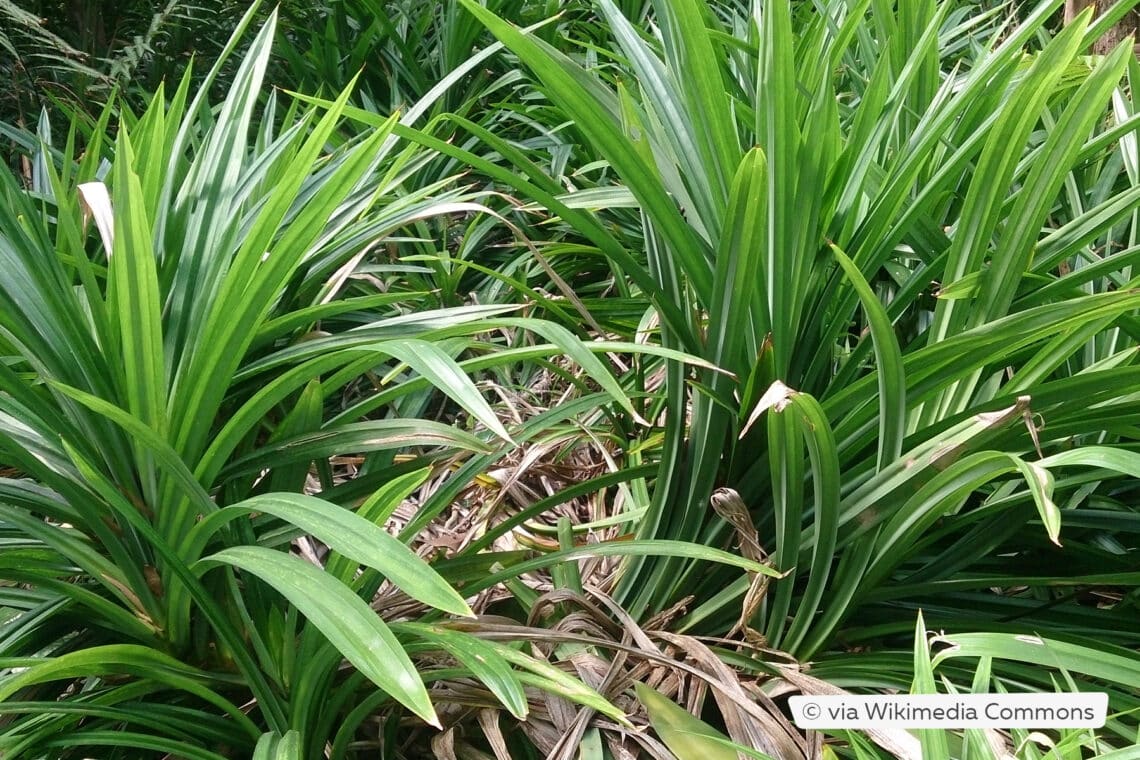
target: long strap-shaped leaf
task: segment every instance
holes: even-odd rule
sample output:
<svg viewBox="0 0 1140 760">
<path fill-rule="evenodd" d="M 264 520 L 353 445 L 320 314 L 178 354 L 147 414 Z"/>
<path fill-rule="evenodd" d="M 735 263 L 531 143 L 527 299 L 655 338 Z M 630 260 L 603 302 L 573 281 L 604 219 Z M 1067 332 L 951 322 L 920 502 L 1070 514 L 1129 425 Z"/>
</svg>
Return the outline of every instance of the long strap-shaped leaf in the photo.
<svg viewBox="0 0 1140 760">
<path fill-rule="evenodd" d="M 196 567 L 200 573 L 220 564 L 227 564 L 253 574 L 285 596 L 356 668 L 395 699 L 427 722 L 438 727 L 439 723 L 425 687 L 408 655 L 383 620 L 362 600 L 338 580 L 305 560 L 282 552 L 254 546 L 231 547 L 203 559 Z"/>
<path fill-rule="evenodd" d="M 380 571 L 395 585 L 410 596 L 434 607 L 460 616 L 472 616 L 471 611 L 462 598 L 431 566 L 380 526 L 325 500 L 302 494 L 277 493 L 257 496 L 227 507 L 201 521 L 187 539 L 188 551 L 201 555 L 207 543 L 225 523 L 254 513 L 267 513 L 289 522 L 349 559 Z"/>
</svg>

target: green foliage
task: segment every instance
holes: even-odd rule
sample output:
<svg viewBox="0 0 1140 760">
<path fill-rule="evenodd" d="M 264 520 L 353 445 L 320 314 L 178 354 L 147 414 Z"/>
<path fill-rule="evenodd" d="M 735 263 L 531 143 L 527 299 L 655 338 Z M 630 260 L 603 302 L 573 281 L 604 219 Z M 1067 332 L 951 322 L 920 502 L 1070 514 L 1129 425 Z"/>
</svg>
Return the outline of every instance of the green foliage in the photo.
<svg viewBox="0 0 1140 760">
<path fill-rule="evenodd" d="M 28 155 L 22 177 L 0 176 L 0 462 L 0 751 L 15 757 L 131 757 L 159 751 L 190 757 L 518 756 L 815 756 L 820 750 L 790 724 L 780 701 L 787 692 L 1105 690 L 1112 715 L 1101 731 L 828 733 L 825 756 L 1108 757 L 1137 738 L 1138 446 L 1140 188 L 1135 91 L 1140 73 L 1131 45 L 1084 55 L 1134 2 L 1055 28 L 1059 0 L 1012 9 L 968 2 L 601 0 L 587 6 L 465 0 L 435 4 L 333 0 L 287 10 L 280 59 L 270 56 L 276 13 L 255 38 L 241 33 L 261 18 L 251 9 L 204 81 L 187 74 L 172 93 L 160 85 L 139 111 L 111 102 L 96 124 L 76 117 L 60 150 L 45 119 L 36 135 L 9 130 Z M 212 84 L 232 80 L 228 96 L 211 109 Z M 435 532 L 458 524 L 464 533 L 446 543 Z M 266 80 L 300 92 L 263 92 Z"/>
<path fill-rule="evenodd" d="M 119 753 L 165 746 L 187 756 L 218 757 L 230 752 L 318 752 L 360 702 L 395 700 L 428 723 L 439 724 L 425 684 L 433 677 L 405 651 L 414 646 L 421 656 L 452 652 L 464 666 L 452 678 L 474 673 L 520 718 L 528 711 L 510 668 L 539 666 L 524 653 L 483 646 L 469 633 L 403 625 L 397 633 L 368 605 L 383 581 L 413 602 L 414 617 L 446 625 L 439 612 L 470 617 L 468 603 L 430 565 L 379 526 L 427 476 L 433 461 L 467 452 L 490 454 L 513 438 L 455 358 L 453 344 L 508 325 L 484 321 L 514 309 L 510 305 L 418 310 L 415 290 L 386 294 L 343 277 L 379 241 L 412 221 L 450 212 L 465 197 L 456 189 L 403 187 L 407 167 L 422 161 L 420 149 L 392 139 L 393 121 L 329 150 L 349 90 L 328 109 L 293 110 L 279 132 L 272 117 L 253 127 L 276 21 L 272 14 L 239 66 L 229 96 L 216 112 L 207 105 L 208 82 L 192 100 L 188 75 L 168 100 L 161 87 L 141 116 L 121 125 L 113 142 L 97 130 L 77 162 L 74 126 L 57 165 L 44 143 L 34 158 L 37 182 L 28 192 L 6 171 L 0 179 L 6 213 L 0 216 L 0 347 L 0 457 L 6 466 L 0 486 L 4 623 L 0 632 L 0 701 L 6 702 L 0 740 L 5 756 L 82 756 L 120 727 Z M 335 502 L 301 494 L 315 459 L 327 490 L 330 455 L 417 451 L 402 467 L 377 470 L 354 484 L 372 484 L 370 498 Z M 603 365 L 565 329 L 517 317 L 510 327 L 551 337 L 540 357 L 567 350 L 623 406 L 631 403 Z M 399 415 L 396 402 L 418 391 L 417 379 L 443 393 L 471 422 L 471 427 Z M 397 379 L 379 402 L 333 415 L 329 399 L 373 372 Z M 330 552 L 320 565 L 281 550 L 301 534 Z M 581 684 L 568 695 L 621 718 L 606 702 Z M 527 683 L 567 693 L 566 684 L 540 669 Z M 479 355 L 496 361 L 499 348 L 487 341 Z M 237 30 L 230 51 L 255 16 L 253 8 Z M 342 657 L 359 680 L 341 672 Z"/>
<path fill-rule="evenodd" d="M 952 3 L 794 5 L 785 1 L 727 8 L 716 18 L 697 2 L 655 3 L 659 34 L 645 34 L 605 0 L 597 4 L 614 36 L 620 75 L 524 34 L 471 1 L 464 3 L 525 65 L 633 196 L 645 222 L 645 260 L 610 254 L 623 247 L 534 193 L 638 285 L 666 345 L 693 353 L 732 373 L 667 371 L 663 396 L 664 441 L 639 535 L 717 544 L 729 530 L 707 507 L 715 488 L 739 493 L 781 578 L 744 614 L 768 645 L 811 659 L 841 641 L 871 643 L 904 631 L 908 611 L 921 604 L 939 628 L 1021 631 L 1062 629 L 1073 635 L 1103 636 L 1106 628 L 1129 642 L 1130 601 L 1099 611 L 1055 589 L 1048 563 L 1064 560 L 1071 582 L 1090 587 L 1102 579 L 1132 598 L 1135 524 L 1132 411 L 1137 304 L 1129 257 L 1138 231 L 1129 82 L 1138 75 L 1130 44 L 1094 60 L 1079 55 L 1102 30 L 1088 27 L 1089 13 L 1051 38 L 1044 27 L 1058 3 L 1042 3 L 1016 27 L 1001 30 L 955 12 Z M 636 617 L 662 611 L 688 593 L 734 583 L 683 561 L 652 558 L 622 577 L 618 596 Z M 684 629 L 723 632 L 738 614 L 748 583 L 736 580 L 733 593 L 701 593 Z M 976 283 L 967 297 L 931 298 L 930 282 L 953 288 L 964 279 Z M 1088 512 L 1113 515 L 1108 533 L 1086 521 Z"/>
<path fill-rule="evenodd" d="M 81 0 L 5 0 L 0 7 L 0 71 L 11 84 L 0 96 L 0 133 L 12 138 L 11 126 L 34 125 L 45 108 L 54 115 L 75 113 L 92 120 L 102 106 L 113 101 L 116 93 L 134 104 L 145 104 L 161 82 L 178 80 L 196 55 L 211 61 L 219 57 L 234 26 L 240 19 L 249 5 L 222 0 L 143 2 L 85 2 Z M 6 143 L 2 154 L 6 163 L 11 163 Z M 232 69 L 221 77 L 228 83 Z M 292 4 L 283 6 L 287 14 Z"/>
<path fill-rule="evenodd" d="M 737 752 L 763 760 L 767 760 L 768 756 L 739 747 L 735 747 L 728 739 L 710 726 L 675 704 L 665 696 L 641 683 L 636 683 L 637 698 L 646 706 L 651 725 L 679 760 L 699 760 L 704 757 L 713 760 L 734 760 L 739 756 Z"/>
</svg>

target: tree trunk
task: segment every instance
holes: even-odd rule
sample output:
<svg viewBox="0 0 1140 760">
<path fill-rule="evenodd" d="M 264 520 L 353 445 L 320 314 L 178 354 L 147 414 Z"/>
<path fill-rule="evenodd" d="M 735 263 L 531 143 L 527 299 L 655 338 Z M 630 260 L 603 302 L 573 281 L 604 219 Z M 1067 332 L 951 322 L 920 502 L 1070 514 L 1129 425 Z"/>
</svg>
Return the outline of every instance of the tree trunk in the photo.
<svg viewBox="0 0 1140 760">
<path fill-rule="evenodd" d="M 1066 0 L 1064 8 L 1064 23 L 1067 25 L 1072 22 L 1075 17 L 1085 8 L 1093 4 L 1093 0 Z"/>
<path fill-rule="evenodd" d="M 1140 10 L 1130 10 L 1119 23 L 1114 26 L 1094 44 L 1092 52 L 1096 54 L 1104 54 L 1112 50 L 1123 40 L 1131 35 L 1135 37 L 1140 29 Z M 1084 9 L 1092 5 L 1097 5 L 1097 15 L 1121 0 L 1108 0 L 1098 3 L 1093 0 L 1065 0 L 1064 15 L 1064 20 L 1067 25 Z"/>
</svg>

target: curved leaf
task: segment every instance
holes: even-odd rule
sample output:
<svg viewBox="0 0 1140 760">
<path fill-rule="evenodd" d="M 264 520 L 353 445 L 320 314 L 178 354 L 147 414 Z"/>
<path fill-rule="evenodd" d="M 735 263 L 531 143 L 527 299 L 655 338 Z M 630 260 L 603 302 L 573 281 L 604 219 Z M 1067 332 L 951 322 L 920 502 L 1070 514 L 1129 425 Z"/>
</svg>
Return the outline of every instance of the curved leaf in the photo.
<svg viewBox="0 0 1140 760">
<path fill-rule="evenodd" d="M 476 677 L 483 682 L 508 710 L 518 719 L 525 720 L 528 713 L 527 699 L 520 680 L 507 662 L 492 645 L 466 633 L 418 623 L 400 623 L 395 626 L 397 630 L 403 630 L 445 650 L 454 657 Z"/>
<path fill-rule="evenodd" d="M 346 586 L 319 568 L 297 557 L 261 547 L 242 546 L 229 548 L 201 560 L 196 566 L 203 572 L 218 564 L 228 564 L 253 574 L 285 596 L 313 626 L 317 628 L 342 655 L 366 677 L 414 713 L 432 725 L 440 726 L 426 689 L 413 664 L 397 639 L 379 616 Z"/>
<path fill-rule="evenodd" d="M 275 493 L 257 496 L 227 507 L 203 520 L 192 535 L 193 546 L 200 552 L 210 537 L 227 522 L 250 513 L 267 513 L 289 522 L 351 560 L 378 570 L 396 586 L 413 598 L 444 611 L 463 616 L 474 616 L 464 600 L 430 565 L 381 527 L 354 513 L 328 501 L 304 494 Z"/>
</svg>

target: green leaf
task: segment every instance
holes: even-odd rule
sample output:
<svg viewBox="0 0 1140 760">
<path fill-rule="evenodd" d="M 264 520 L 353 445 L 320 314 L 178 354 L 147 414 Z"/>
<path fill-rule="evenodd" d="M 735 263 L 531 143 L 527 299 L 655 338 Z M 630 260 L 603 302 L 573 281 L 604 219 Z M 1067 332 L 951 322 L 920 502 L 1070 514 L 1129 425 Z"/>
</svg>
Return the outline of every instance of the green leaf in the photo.
<svg viewBox="0 0 1140 760">
<path fill-rule="evenodd" d="M 685 221 L 679 209 L 659 180 L 657 168 L 642 161 L 637 153 L 628 149 L 628 139 L 621 126 L 619 105 L 615 96 L 587 72 L 567 57 L 539 40 L 530 37 L 472 0 L 458 1 L 537 74 L 552 96 L 558 99 L 563 109 L 574 115 L 577 125 L 623 178 L 645 211 L 661 229 L 661 233 L 674 251 L 690 260 L 694 265 L 687 268 L 693 280 L 692 284 L 702 302 L 707 303 L 712 281 L 706 264 L 695 265 L 708 259 L 707 246 Z"/>
<path fill-rule="evenodd" d="M 811 469 L 814 498 L 813 510 L 814 522 L 812 526 L 814 537 L 807 587 L 803 590 L 794 618 L 782 645 L 789 651 L 798 653 L 811 625 L 815 622 L 831 576 L 838 533 L 841 483 L 840 466 L 836 444 L 830 424 L 818 402 L 808 394 L 798 393 L 790 397 L 791 410 L 798 415 L 796 423 L 808 452 Z M 804 542 L 798 534 L 793 542 L 798 549 Z"/>
<path fill-rule="evenodd" d="M 650 725 L 678 760 L 737 760 L 738 752 L 762 760 L 770 760 L 769 756 L 734 744 L 725 736 L 654 689 L 640 682 L 634 684 L 637 697 L 648 713 Z"/>
<path fill-rule="evenodd" d="M 254 750 L 253 760 L 302 760 L 303 757 L 300 732 L 291 730 L 282 735 L 276 732 L 264 734 L 260 737 Z"/>
<path fill-rule="evenodd" d="M 521 682 L 588 707 L 626 727 L 632 726 L 623 710 L 608 701 L 594 689 L 549 663 L 508 646 L 494 641 L 486 641 L 501 658 L 521 669 L 516 674 Z"/>
<path fill-rule="evenodd" d="M 381 451 L 419 446 L 427 447 L 438 446 L 483 453 L 489 451 L 488 445 L 477 437 L 456 427 L 428 420 L 412 419 L 387 419 L 340 425 L 322 430 L 291 437 L 264 446 L 244 456 L 236 458 L 218 475 L 223 479 L 231 479 L 259 472 L 264 469 L 292 461 L 314 461 L 351 452 Z"/>
<path fill-rule="evenodd" d="M 442 648 L 454 657 L 488 688 L 513 716 L 520 720 L 525 720 L 528 713 L 527 699 L 521 683 L 509 664 L 494 647 L 469 634 L 441 627 L 415 623 L 401 623 L 394 626 L 399 631 L 406 631 L 425 641 Z"/>
<path fill-rule="evenodd" d="M 679 557 L 723 564 L 777 578 L 784 577 L 782 573 L 765 564 L 761 564 L 721 550 L 693 543 L 673 540 L 633 540 L 593 544 L 568 550 L 551 552 L 539 557 L 520 562 L 466 586 L 465 591 L 472 594 L 491 587 L 500 582 L 537 569 L 545 568 L 557 563 L 594 557 L 616 556 L 620 557 L 653 556 Z"/>
<path fill-rule="evenodd" d="M 906 376 L 901 353 L 892 325 L 887 313 L 855 264 L 837 246 L 831 245 L 833 254 L 857 293 L 869 321 L 876 359 L 879 397 L 879 419 L 878 470 L 883 470 L 887 464 L 901 456 L 907 421 L 906 390 Z"/>
<path fill-rule="evenodd" d="M 401 339 L 378 344 L 376 348 L 406 364 L 428 380 L 434 386 L 445 393 L 500 438 L 511 445 L 515 443 L 492 409 L 482 397 L 474 384 L 454 361 L 434 344 L 423 340 Z"/>
<path fill-rule="evenodd" d="M 1053 493 L 1054 479 L 1052 474 L 1039 463 L 1027 462 L 1019 457 L 1010 456 L 1015 465 L 1024 476 L 1050 540 L 1055 544 L 1060 545 L 1061 513 L 1057 506 L 1053 501 Z"/>
<path fill-rule="evenodd" d="M 684 354 L 654 346 L 636 346 L 624 343 L 583 342 L 567 329 L 553 322 L 524 318 L 503 318 L 495 321 L 527 329 L 545 338 L 576 363 L 616 401 L 639 422 L 648 426 L 648 422 L 641 418 L 622 386 L 594 353 L 603 349 L 617 351 L 628 350 L 633 352 L 649 349 L 648 353 L 658 352 L 679 361 L 687 359 Z M 691 361 L 699 364 L 697 357 L 686 357 Z"/>
<path fill-rule="evenodd" d="M 795 410 L 789 407 L 795 392 L 777 380 L 761 399 L 755 411 L 767 409 L 767 430 L 769 445 L 769 461 L 772 490 L 776 552 L 773 559 L 778 567 L 788 568 L 787 576 L 778 583 L 770 603 L 765 634 L 773 643 L 782 642 L 789 619 L 789 612 L 797 576 L 802 573 L 798 563 L 802 547 L 800 539 L 802 532 L 804 493 L 804 465 L 802 436 Z"/>
<path fill-rule="evenodd" d="M 776 378 L 789 382 L 788 372 L 794 347 L 794 337 L 806 292 L 802 280 L 807 271 L 806 256 L 802 255 L 795 242 L 801 220 L 801 210 L 797 196 L 797 176 L 804 167 L 798 160 L 801 140 L 796 104 L 797 89 L 791 2 L 787 0 L 774 0 L 765 4 L 761 21 L 758 69 L 755 85 L 755 140 L 767 159 L 769 167 L 767 178 L 770 216 L 766 229 L 768 238 L 763 241 L 766 300 L 768 313 L 773 316 L 772 339 Z"/>
<path fill-rule="evenodd" d="M 261 732 L 243 711 L 205 684 L 216 680 L 216 675 L 195 669 L 149 646 L 123 644 L 89 647 L 31 664 L 23 663 L 25 669 L 18 672 L 12 672 L 0 681 L 0 705 L 25 688 L 55 680 L 88 677 L 102 677 L 127 674 L 190 693 L 225 712 L 252 737 L 257 737 Z M 0 657 L 0 669 L 7 670 L 15 664 Z"/>
<path fill-rule="evenodd" d="M 129 138 L 125 131 L 120 131 L 114 170 L 114 240 L 109 262 L 108 283 L 108 307 L 120 329 L 118 348 L 121 352 L 121 367 L 124 374 L 127 410 L 160 435 L 165 433 L 167 423 L 166 408 L 168 383 L 164 367 L 164 350 L 159 286 L 151 234 L 151 222 L 147 218 L 140 179 L 130 166 L 134 159 Z M 150 455 L 140 450 L 138 454 L 145 488 L 153 497 L 155 485 L 150 467 Z"/>
<path fill-rule="evenodd" d="M 761 350 L 756 338 L 770 333 L 772 321 L 771 315 L 756 296 L 757 286 L 764 287 L 770 273 L 765 268 L 762 255 L 764 248 L 756 242 L 766 238 L 769 221 L 768 192 L 768 167 L 763 153 L 755 147 L 744 156 L 733 179 L 725 223 L 718 248 L 714 276 L 713 300 L 709 307 L 709 356 L 717 365 L 732 369 L 740 376 L 750 369 L 750 364 Z"/>
<path fill-rule="evenodd" d="M 300 558 L 262 547 L 242 546 L 225 549 L 196 563 L 200 573 L 220 564 L 228 564 L 253 574 L 287 598 L 301 613 L 357 670 L 407 708 L 433 726 L 440 726 L 426 689 L 413 664 L 401 645 L 380 617 L 345 585 L 322 570 Z"/>
<path fill-rule="evenodd" d="M 305 494 L 274 493 L 256 496 L 224 508 L 200 522 L 190 537 L 190 545 L 200 552 L 213 535 L 227 522 L 251 513 L 267 513 L 286 521 L 325 544 L 334 551 L 358 563 L 378 570 L 396 586 L 413 598 L 439 609 L 457 615 L 471 617 L 473 613 L 460 595 L 426 562 L 380 526 L 333 503 Z"/>
<path fill-rule="evenodd" d="M 987 275 L 985 269 L 968 273 L 955 281 L 939 288 L 935 297 L 944 300 L 959 300 L 977 297 L 982 284 L 983 277 Z"/>
<path fill-rule="evenodd" d="M 940 650 L 933 660 L 935 669 L 950 660 L 965 657 L 990 657 L 996 660 L 1007 660 L 1028 663 L 1038 668 L 1058 669 L 1103 680 L 1129 689 L 1140 682 L 1140 657 L 1136 653 L 1103 643 L 1096 648 L 1034 635 L 1015 635 L 1000 633 L 965 633 L 940 635 L 936 641 L 948 645 Z"/>
<path fill-rule="evenodd" d="M 930 650 L 930 644 L 921 611 L 917 619 L 914 637 L 914 680 L 910 690 L 910 694 L 937 694 L 938 690 L 935 682 Z M 934 729 L 920 729 L 918 733 L 924 759 L 937 760 L 949 760 L 950 755 L 945 731 Z"/>
</svg>

